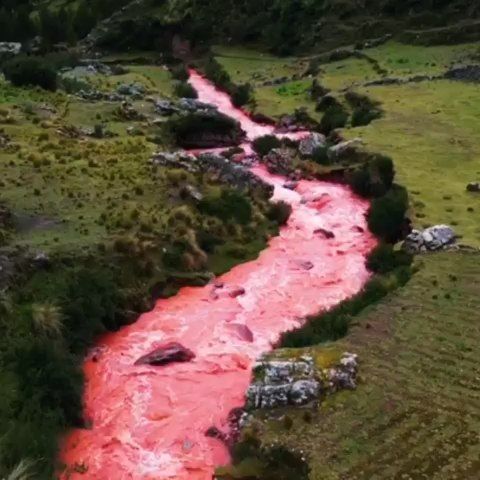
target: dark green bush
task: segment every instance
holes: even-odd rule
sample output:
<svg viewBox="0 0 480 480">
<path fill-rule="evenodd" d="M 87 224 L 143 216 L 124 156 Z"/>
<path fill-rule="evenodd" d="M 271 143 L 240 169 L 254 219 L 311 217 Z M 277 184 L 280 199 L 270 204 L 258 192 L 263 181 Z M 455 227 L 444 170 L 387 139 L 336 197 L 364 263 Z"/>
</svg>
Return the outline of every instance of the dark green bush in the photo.
<svg viewBox="0 0 480 480">
<path fill-rule="evenodd" d="M 348 114 L 344 107 L 340 105 L 333 105 L 325 110 L 324 114 L 320 122 L 320 128 L 321 132 L 327 135 L 331 132 L 336 129 L 345 127 L 347 123 L 348 119 Z"/>
<path fill-rule="evenodd" d="M 402 232 L 405 221 L 405 217 L 408 207 L 408 194 L 405 188 L 395 185 L 383 196 L 374 199 L 371 204 L 368 214 L 368 222 L 369 228 L 373 233 L 386 242 L 390 243 L 394 243 L 402 238 Z"/>
<path fill-rule="evenodd" d="M 258 155 L 263 156 L 269 153 L 272 149 L 281 147 L 281 142 L 276 136 L 272 135 L 265 135 L 255 139 L 252 143 L 253 148 Z"/>
<path fill-rule="evenodd" d="M 292 212 L 292 208 L 291 205 L 283 201 L 278 201 L 271 205 L 267 215 L 270 220 L 274 221 L 280 225 L 284 225 L 287 223 L 290 216 Z"/>
<path fill-rule="evenodd" d="M 237 107 L 241 107 L 249 103 L 252 98 L 253 94 L 253 90 L 250 84 L 246 83 L 241 85 L 236 86 L 231 93 L 231 98 L 233 105 Z"/>
<path fill-rule="evenodd" d="M 317 147 L 314 151 L 312 157 L 313 161 L 321 165 L 327 165 L 331 164 L 331 161 L 328 155 L 328 147 L 324 145 Z"/>
<path fill-rule="evenodd" d="M 364 163 L 364 164 L 348 174 L 347 179 L 352 188 L 357 194 L 367 198 L 372 197 L 378 197 L 384 195 L 392 186 L 395 173 L 393 161 L 390 157 L 378 154 L 372 154 Z"/>
<path fill-rule="evenodd" d="M 349 91 L 345 94 L 345 98 L 353 110 L 351 123 L 353 127 L 368 125 L 372 121 L 381 117 L 383 113 L 378 102 L 371 100 L 368 96 L 351 91 Z"/>
<path fill-rule="evenodd" d="M 211 114 L 202 112 L 197 112 L 186 115 L 175 116 L 170 119 L 167 124 L 175 138 L 177 144 L 185 148 L 192 147 L 196 147 L 198 141 L 202 141 L 205 135 L 215 135 L 230 138 L 232 142 L 239 143 L 242 137 L 242 133 L 238 123 L 231 118 L 220 113 Z"/>
<path fill-rule="evenodd" d="M 31 57 L 21 56 L 8 61 L 3 64 L 2 69 L 6 79 L 16 86 L 38 86 L 47 90 L 56 90 L 57 86 L 57 72 L 47 63 L 39 57 Z"/>
<path fill-rule="evenodd" d="M 366 263 L 368 269 L 375 273 L 379 273 L 384 274 L 392 271 L 399 267 L 412 265 L 411 264 L 413 260 L 413 256 L 402 250 L 396 251 L 391 244 L 380 243 L 369 255 Z"/>
<path fill-rule="evenodd" d="M 194 98 L 194 99 L 198 98 L 198 94 L 194 87 L 187 82 L 185 81 L 180 81 L 175 83 L 175 93 L 178 97 L 185 98 Z"/>
</svg>

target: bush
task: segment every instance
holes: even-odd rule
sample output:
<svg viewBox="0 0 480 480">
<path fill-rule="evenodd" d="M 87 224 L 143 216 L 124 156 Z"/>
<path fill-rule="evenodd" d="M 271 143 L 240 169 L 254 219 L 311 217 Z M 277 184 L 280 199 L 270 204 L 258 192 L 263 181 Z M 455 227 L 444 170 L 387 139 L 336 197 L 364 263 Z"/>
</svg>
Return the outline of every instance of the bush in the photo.
<svg viewBox="0 0 480 480">
<path fill-rule="evenodd" d="M 369 255 L 366 263 L 368 269 L 375 273 L 379 273 L 384 274 L 392 271 L 399 267 L 412 265 L 411 264 L 413 260 L 413 256 L 402 250 L 396 252 L 391 244 L 380 243 Z"/>
<path fill-rule="evenodd" d="M 39 57 L 27 57 L 23 56 L 15 58 L 4 63 L 2 68 L 6 79 L 16 86 L 38 86 L 44 89 L 54 91 L 57 87 L 57 73 L 52 67 Z"/>
<path fill-rule="evenodd" d="M 226 91 L 226 92 L 233 93 L 234 89 L 234 86 L 228 73 L 218 61 L 212 56 L 207 58 L 207 59 L 204 65 L 204 72 L 207 78 L 212 82 L 218 87 Z"/>
<path fill-rule="evenodd" d="M 370 231 L 386 242 L 390 243 L 394 243 L 402 238 L 403 228 L 405 221 L 405 217 L 408 207 L 408 192 L 402 187 L 395 185 L 383 196 L 373 200 L 368 213 L 368 223 Z"/>
<path fill-rule="evenodd" d="M 198 94 L 194 87 L 187 82 L 185 81 L 175 82 L 175 93 L 178 97 L 185 98 L 194 98 L 194 99 L 198 98 Z"/>
<path fill-rule="evenodd" d="M 328 155 L 328 147 L 324 145 L 318 147 L 313 151 L 312 160 L 321 165 L 328 165 L 332 162 L 331 161 Z"/>
<path fill-rule="evenodd" d="M 366 161 L 364 165 L 350 173 L 347 179 L 355 193 L 364 197 L 378 197 L 384 195 L 392 186 L 395 175 L 394 165 L 392 159 L 388 156 L 377 154 L 373 154 Z"/>
<path fill-rule="evenodd" d="M 326 135 L 336 129 L 345 127 L 347 123 L 348 119 L 348 114 L 344 107 L 340 105 L 334 105 L 327 108 L 321 120 L 320 125 L 320 130 Z"/>
<path fill-rule="evenodd" d="M 280 225 L 284 225 L 287 223 L 290 216 L 292 212 L 292 208 L 291 205 L 283 201 L 279 201 L 272 204 L 266 216 L 271 220 L 276 222 Z"/>
<path fill-rule="evenodd" d="M 269 153 L 272 149 L 281 147 L 281 142 L 276 136 L 272 135 L 265 135 L 255 139 L 252 144 L 253 148 L 258 155 L 263 156 Z"/>
<path fill-rule="evenodd" d="M 379 103 L 372 100 L 367 96 L 349 90 L 345 95 L 347 101 L 353 110 L 352 119 L 351 121 L 352 127 L 368 125 L 372 121 L 380 117 L 383 113 L 379 105 Z"/>
<path fill-rule="evenodd" d="M 231 94 L 231 98 L 233 105 L 237 107 L 241 107 L 249 103 L 253 95 L 253 91 L 251 86 L 248 82 L 247 84 L 240 85 L 234 88 L 233 92 Z"/>
</svg>

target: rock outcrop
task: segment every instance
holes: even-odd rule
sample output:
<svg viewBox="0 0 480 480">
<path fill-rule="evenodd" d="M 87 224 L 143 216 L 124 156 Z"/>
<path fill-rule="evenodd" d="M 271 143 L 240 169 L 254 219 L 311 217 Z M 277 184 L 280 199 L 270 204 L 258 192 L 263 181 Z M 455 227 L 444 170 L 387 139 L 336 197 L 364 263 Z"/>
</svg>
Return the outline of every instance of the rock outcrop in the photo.
<svg viewBox="0 0 480 480">
<path fill-rule="evenodd" d="M 201 154 L 197 157 L 182 151 L 173 153 L 169 152 L 159 152 L 154 155 L 151 160 L 152 164 L 160 167 L 179 168 L 184 169 L 191 173 L 199 173 L 201 172 L 215 174 L 221 182 L 242 190 L 259 189 L 263 191 L 266 198 L 270 198 L 273 194 L 273 186 L 263 181 L 248 170 L 242 165 L 232 161 L 220 155 L 209 153 Z"/>
<path fill-rule="evenodd" d="M 424 231 L 414 230 L 408 235 L 403 244 L 403 248 L 408 252 L 414 254 L 431 251 L 437 251 L 451 247 L 456 241 L 457 237 L 453 229 L 446 225 L 437 225 L 426 229 Z"/>
<path fill-rule="evenodd" d="M 321 369 L 316 368 L 313 358 L 309 356 L 303 356 L 296 360 L 288 360 L 284 361 L 274 360 L 259 361 L 254 368 L 254 381 L 247 391 L 247 400 L 246 407 L 248 411 L 261 408 L 273 408 L 291 405 L 296 406 L 305 405 L 325 395 L 344 389 L 356 389 L 356 380 L 358 369 L 358 360 L 356 354 L 344 353 L 336 364 L 329 368 Z"/>
<path fill-rule="evenodd" d="M 299 144 L 299 151 L 301 155 L 306 157 L 310 157 L 314 154 L 315 150 L 321 147 L 325 144 L 325 138 L 322 134 L 314 132 L 309 135 L 301 140 Z"/>
<path fill-rule="evenodd" d="M 186 362 L 190 361 L 196 356 L 191 350 L 176 342 L 171 342 L 157 348 L 148 354 L 141 357 L 135 362 L 135 365 L 142 365 L 163 366 L 171 363 Z"/>
</svg>

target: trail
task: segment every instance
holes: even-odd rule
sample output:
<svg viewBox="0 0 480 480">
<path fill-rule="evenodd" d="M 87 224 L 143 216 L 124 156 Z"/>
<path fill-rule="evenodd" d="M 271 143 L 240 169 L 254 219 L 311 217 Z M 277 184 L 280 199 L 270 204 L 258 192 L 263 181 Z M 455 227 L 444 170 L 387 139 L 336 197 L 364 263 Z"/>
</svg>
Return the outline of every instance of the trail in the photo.
<svg viewBox="0 0 480 480">
<path fill-rule="evenodd" d="M 184 287 L 175 297 L 159 300 L 153 310 L 143 315 L 133 324 L 99 339 L 95 354 L 85 358 L 85 414 L 92 422 L 91 430 L 73 430 L 64 441 L 61 458 L 68 467 L 78 466 L 68 478 L 72 480 L 188 480 L 211 480 L 215 467 L 229 462 L 228 450 L 220 441 L 205 436 L 206 430 L 213 426 L 225 431 L 229 412 L 243 405 L 255 359 L 269 350 L 283 332 L 300 326 L 306 316 L 331 307 L 360 290 L 368 278 L 364 258 L 376 243 L 368 230 L 365 218 L 368 202 L 355 196 L 347 187 L 319 181 L 300 181 L 295 191 L 283 188 L 284 178 L 269 174 L 261 165 L 251 169 L 255 174 L 274 185 L 274 200 L 284 200 L 292 205 L 292 214 L 287 224 L 256 260 L 238 266 L 205 287 Z M 198 90 L 200 100 L 214 104 L 224 113 L 238 120 L 250 141 L 261 134 L 274 133 L 274 126 L 256 124 L 247 114 L 232 106 L 229 98 L 195 72 L 191 72 L 190 82 Z M 193 351 L 196 356 L 191 362 L 158 367 L 133 365 L 136 360 L 159 345 L 174 340 Z M 253 334 L 253 341 L 242 339 L 238 325 L 246 325 Z M 326 239 L 317 229 L 325 229 L 334 233 L 335 238 Z M 236 297 L 229 294 L 239 286 L 246 292 Z"/>
</svg>

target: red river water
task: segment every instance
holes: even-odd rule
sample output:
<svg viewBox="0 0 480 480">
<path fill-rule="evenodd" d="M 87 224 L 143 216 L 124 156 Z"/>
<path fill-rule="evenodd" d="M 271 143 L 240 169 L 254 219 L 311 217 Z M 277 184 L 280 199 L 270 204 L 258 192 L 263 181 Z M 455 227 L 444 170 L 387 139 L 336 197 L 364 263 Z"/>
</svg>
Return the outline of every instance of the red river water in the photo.
<svg viewBox="0 0 480 480">
<path fill-rule="evenodd" d="M 283 332 L 301 326 L 306 316 L 331 307 L 361 290 L 369 275 L 365 267 L 365 257 L 376 241 L 368 231 L 365 218 L 368 202 L 357 197 L 345 186 L 319 181 L 300 181 L 294 192 L 283 187 L 284 178 L 270 174 L 261 166 L 251 168 L 255 174 L 274 185 L 274 200 L 284 200 L 293 206 L 289 221 L 256 260 L 238 266 L 205 287 L 186 287 L 172 298 L 159 300 L 152 311 L 144 314 L 133 324 L 99 339 L 95 357 L 87 356 L 84 365 L 86 380 L 84 399 L 86 417 L 91 420 L 92 428 L 73 430 L 62 443 L 61 460 L 72 469 L 64 478 L 74 480 L 211 480 L 215 467 L 229 462 L 229 454 L 222 441 L 204 436 L 211 426 L 226 430 L 229 411 L 243 405 L 255 359 L 270 350 Z M 199 99 L 217 106 L 220 111 L 239 121 L 249 140 L 274 131 L 274 126 L 256 124 L 242 111 L 233 107 L 228 96 L 192 70 L 190 81 L 199 93 Z M 159 367 L 134 364 L 137 359 L 162 344 L 177 341 L 197 355 L 192 361 Z M 336 238 L 326 239 L 317 229 L 331 230 Z M 235 298 L 228 293 L 241 286 L 245 292 Z M 242 334 L 245 325 L 253 334 L 253 342 Z"/>
</svg>

